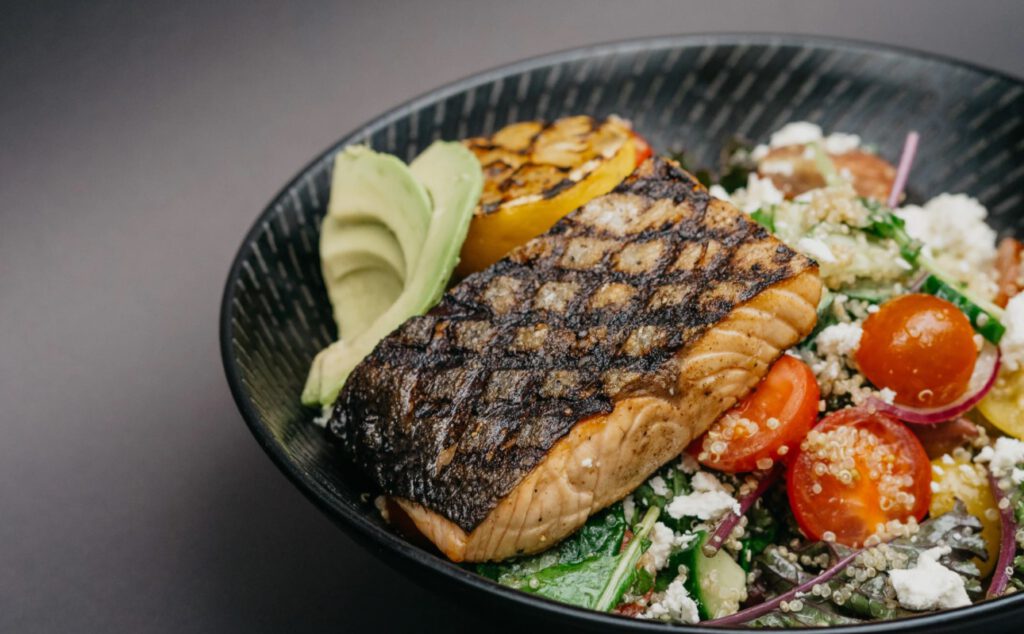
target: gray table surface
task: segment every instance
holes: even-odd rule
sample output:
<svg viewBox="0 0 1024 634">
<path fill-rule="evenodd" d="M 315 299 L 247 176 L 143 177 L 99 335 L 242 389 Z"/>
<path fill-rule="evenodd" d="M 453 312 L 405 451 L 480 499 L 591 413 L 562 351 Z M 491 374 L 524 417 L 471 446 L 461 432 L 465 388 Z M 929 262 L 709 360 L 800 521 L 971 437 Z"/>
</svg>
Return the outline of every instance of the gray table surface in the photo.
<svg viewBox="0 0 1024 634">
<path fill-rule="evenodd" d="M 414 585 L 353 544 L 280 476 L 249 435 L 227 391 L 216 342 L 219 297 L 230 259 L 251 221 L 276 190 L 316 152 L 376 113 L 444 82 L 518 58 L 584 44 L 644 35 L 721 31 L 787 31 L 868 39 L 940 52 L 1024 76 L 1024 2 L 1006 1 L 662 1 L 400 2 L 139 2 L 2 3 L 0 16 L 0 632 L 163 631 L 446 631 L 492 627 L 496 620 Z"/>
</svg>

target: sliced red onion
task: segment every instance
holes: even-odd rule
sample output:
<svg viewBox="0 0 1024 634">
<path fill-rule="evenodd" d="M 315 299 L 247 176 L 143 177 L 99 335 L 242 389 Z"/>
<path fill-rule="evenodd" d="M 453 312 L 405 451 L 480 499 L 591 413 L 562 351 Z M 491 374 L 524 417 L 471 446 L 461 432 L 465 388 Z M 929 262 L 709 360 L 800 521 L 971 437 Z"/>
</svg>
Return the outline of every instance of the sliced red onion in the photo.
<svg viewBox="0 0 1024 634">
<path fill-rule="evenodd" d="M 891 192 L 890 193 L 887 202 L 888 207 L 895 209 L 899 202 L 900 197 L 906 185 L 913 162 L 917 151 L 919 136 L 917 132 L 911 131 L 907 136 L 904 145 Z"/>
<path fill-rule="evenodd" d="M 740 520 L 753 505 L 778 479 L 782 471 L 782 467 L 780 463 L 772 469 L 762 474 L 756 487 L 749 493 L 739 500 L 739 512 L 732 511 L 724 517 L 703 547 L 706 556 L 711 557 L 717 553 L 728 538 Z"/>
<path fill-rule="evenodd" d="M 929 408 L 917 408 L 910 406 L 888 403 L 876 397 L 870 398 L 867 403 L 869 407 L 892 414 L 904 422 L 922 424 L 933 424 L 948 421 L 968 411 L 985 396 L 995 383 L 1000 365 L 1000 353 L 998 348 L 986 340 L 977 359 L 965 393 L 954 402 L 941 406 Z"/>
<path fill-rule="evenodd" d="M 1001 526 L 1000 548 L 994 572 L 986 594 L 987 599 L 1002 596 L 1008 584 L 1012 562 L 1016 552 L 1016 535 L 1018 528 L 1013 508 L 1008 497 L 996 478 L 990 470 L 988 477 L 990 486 L 1000 514 Z"/>
<path fill-rule="evenodd" d="M 839 573 L 855 560 L 862 550 L 856 550 L 842 558 L 817 576 L 770 600 L 745 609 L 728 616 L 701 622 L 700 625 L 739 625 L 755 619 L 779 608 L 783 602 L 790 601 L 811 591 L 814 586 L 828 581 Z"/>
</svg>

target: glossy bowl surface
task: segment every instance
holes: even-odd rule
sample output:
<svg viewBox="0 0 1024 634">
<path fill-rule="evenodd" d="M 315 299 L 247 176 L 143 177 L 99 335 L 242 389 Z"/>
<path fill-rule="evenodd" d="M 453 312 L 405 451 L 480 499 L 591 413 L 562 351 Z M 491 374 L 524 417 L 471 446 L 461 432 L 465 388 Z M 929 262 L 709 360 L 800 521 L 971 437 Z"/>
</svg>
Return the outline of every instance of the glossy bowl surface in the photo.
<svg viewBox="0 0 1024 634">
<path fill-rule="evenodd" d="M 610 631 L 666 631 L 666 626 L 569 607 L 500 587 L 398 537 L 383 524 L 373 506 L 364 500 L 370 487 L 338 458 L 320 428 L 310 423 L 316 412 L 302 407 L 298 399 L 312 357 L 336 336 L 317 255 L 319 222 L 325 211 L 333 157 L 344 145 L 363 143 L 410 160 L 433 140 L 488 134 L 512 121 L 582 113 L 625 116 L 660 152 L 684 150 L 692 164 L 715 165 L 721 149 L 734 134 L 759 141 L 788 121 L 810 120 L 827 130 L 854 132 L 895 162 L 907 130 L 919 130 L 922 141 L 908 192 L 915 201 L 943 192 L 968 192 L 989 208 L 993 225 L 1002 232 L 1019 233 L 1024 215 L 1024 85 L 1020 80 L 951 60 L 869 44 L 803 37 L 747 34 L 668 37 L 615 43 L 561 52 L 485 72 L 441 88 L 386 113 L 340 140 L 301 171 L 261 213 L 240 247 L 228 277 L 221 314 L 221 348 L 228 381 L 241 412 L 260 445 L 303 493 L 342 527 L 392 565 L 434 586 L 444 580 L 443 591 L 468 593 L 473 604 L 492 604 L 528 620 L 552 620 L 577 628 Z M 1024 593 L 968 608 L 899 621 L 842 628 L 848 631 L 950 632 L 966 625 L 1016 631 L 1024 614 Z M 708 631 L 702 628 L 675 626 L 676 631 Z"/>
</svg>

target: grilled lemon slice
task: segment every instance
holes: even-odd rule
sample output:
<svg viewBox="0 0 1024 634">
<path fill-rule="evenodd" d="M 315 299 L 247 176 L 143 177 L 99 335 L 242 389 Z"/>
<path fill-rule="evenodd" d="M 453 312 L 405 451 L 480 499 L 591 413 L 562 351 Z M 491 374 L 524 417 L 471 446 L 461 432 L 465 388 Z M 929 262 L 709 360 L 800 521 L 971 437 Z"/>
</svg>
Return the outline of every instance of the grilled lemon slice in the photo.
<svg viewBox="0 0 1024 634">
<path fill-rule="evenodd" d="M 471 138 L 463 142 L 475 153 L 484 169 L 484 188 L 463 246 L 457 274 L 461 276 L 484 269 L 516 247 L 545 232 L 562 217 L 595 197 L 608 193 L 634 170 L 637 155 L 633 132 L 627 122 L 616 117 L 600 120 L 587 116 L 572 116 L 551 122 L 529 121 L 511 124 L 487 138 Z"/>
</svg>

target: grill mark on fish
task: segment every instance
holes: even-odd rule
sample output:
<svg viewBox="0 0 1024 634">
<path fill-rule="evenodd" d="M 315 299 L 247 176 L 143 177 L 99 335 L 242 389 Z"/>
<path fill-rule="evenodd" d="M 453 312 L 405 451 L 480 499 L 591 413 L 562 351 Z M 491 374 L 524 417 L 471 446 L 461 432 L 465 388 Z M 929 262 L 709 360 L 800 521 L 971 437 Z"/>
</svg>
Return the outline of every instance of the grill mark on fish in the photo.
<svg viewBox="0 0 1024 634">
<path fill-rule="evenodd" d="M 611 412 L 616 402 L 633 395 L 668 395 L 677 377 L 677 354 L 739 305 L 775 284 L 813 267 L 813 263 L 773 239 L 764 229 L 727 204 L 712 201 L 701 185 L 670 161 L 650 159 L 608 196 L 598 198 L 559 221 L 551 230 L 450 290 L 429 314 L 411 319 L 386 339 L 354 370 L 336 402 L 328 427 L 350 457 L 388 494 L 423 504 L 469 532 L 542 460 L 548 450 L 582 420 Z M 562 265 L 568 249 L 582 240 L 605 248 L 592 266 L 580 268 Z M 631 289 L 627 301 L 605 305 L 591 300 L 610 285 Z M 470 324 L 487 324 L 486 334 L 459 333 Z"/>
</svg>

